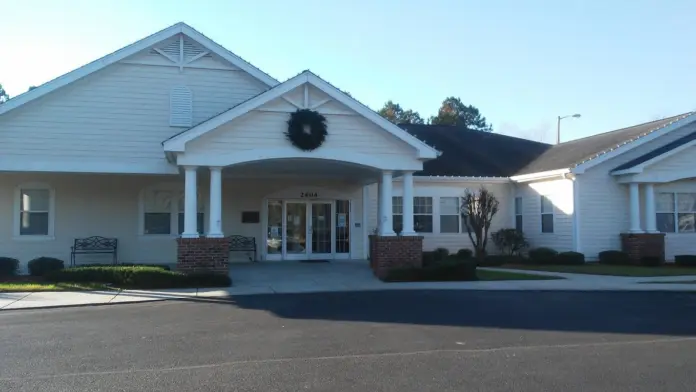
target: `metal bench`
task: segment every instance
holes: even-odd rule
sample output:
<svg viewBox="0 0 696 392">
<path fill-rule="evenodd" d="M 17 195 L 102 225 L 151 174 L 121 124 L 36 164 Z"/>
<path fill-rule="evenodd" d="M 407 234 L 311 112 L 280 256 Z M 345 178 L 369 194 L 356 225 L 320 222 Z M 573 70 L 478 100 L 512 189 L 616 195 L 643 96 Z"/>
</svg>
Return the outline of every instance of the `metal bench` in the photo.
<svg viewBox="0 0 696 392">
<path fill-rule="evenodd" d="M 229 252 L 253 252 L 253 260 L 250 256 L 250 261 L 257 261 L 257 250 L 256 246 L 255 237 L 247 237 L 239 235 L 233 235 L 227 237 L 229 245 Z"/>
<path fill-rule="evenodd" d="M 94 236 L 86 238 L 75 239 L 74 244 L 71 248 L 71 266 L 76 266 L 76 255 L 81 254 L 112 254 L 112 263 L 117 265 L 117 248 L 118 242 L 116 238 L 109 238 L 98 236 Z"/>
</svg>

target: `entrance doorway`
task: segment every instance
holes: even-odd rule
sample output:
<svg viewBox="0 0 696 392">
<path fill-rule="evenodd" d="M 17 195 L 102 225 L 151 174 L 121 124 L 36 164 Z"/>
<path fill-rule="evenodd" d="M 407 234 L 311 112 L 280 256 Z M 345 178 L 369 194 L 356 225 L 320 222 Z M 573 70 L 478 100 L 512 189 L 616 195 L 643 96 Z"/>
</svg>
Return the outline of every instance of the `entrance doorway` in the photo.
<svg viewBox="0 0 696 392">
<path fill-rule="evenodd" d="M 294 199 L 280 200 L 268 200 L 267 207 L 266 238 L 266 260 L 307 260 L 346 259 L 350 258 L 350 200 L 298 200 Z"/>
</svg>

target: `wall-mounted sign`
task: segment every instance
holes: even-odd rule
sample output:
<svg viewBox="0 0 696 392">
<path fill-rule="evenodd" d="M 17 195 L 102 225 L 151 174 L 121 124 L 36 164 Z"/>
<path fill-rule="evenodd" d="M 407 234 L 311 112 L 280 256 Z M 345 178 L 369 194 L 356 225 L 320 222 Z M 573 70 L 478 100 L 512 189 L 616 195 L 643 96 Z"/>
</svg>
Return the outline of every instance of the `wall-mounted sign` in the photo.
<svg viewBox="0 0 696 392">
<path fill-rule="evenodd" d="M 300 192 L 300 197 L 303 198 L 316 198 L 318 197 L 318 193 L 316 192 Z"/>
</svg>

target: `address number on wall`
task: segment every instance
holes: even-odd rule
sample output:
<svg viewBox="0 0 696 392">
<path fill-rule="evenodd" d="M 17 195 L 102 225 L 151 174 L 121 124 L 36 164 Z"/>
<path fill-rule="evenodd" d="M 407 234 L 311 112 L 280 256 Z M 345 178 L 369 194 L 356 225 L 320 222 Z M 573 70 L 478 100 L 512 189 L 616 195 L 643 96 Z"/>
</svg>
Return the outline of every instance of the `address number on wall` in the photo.
<svg viewBox="0 0 696 392">
<path fill-rule="evenodd" d="M 318 193 L 316 192 L 301 192 L 300 195 L 301 198 L 314 198 L 318 197 Z"/>
</svg>

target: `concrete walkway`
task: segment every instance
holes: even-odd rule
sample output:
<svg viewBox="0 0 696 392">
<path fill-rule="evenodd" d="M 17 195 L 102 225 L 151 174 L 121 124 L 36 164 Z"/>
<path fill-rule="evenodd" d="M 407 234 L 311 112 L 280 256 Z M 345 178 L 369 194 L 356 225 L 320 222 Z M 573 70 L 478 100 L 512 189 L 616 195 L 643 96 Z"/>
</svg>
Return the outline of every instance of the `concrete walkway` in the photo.
<svg viewBox="0 0 696 392">
<path fill-rule="evenodd" d="M 355 261 L 346 261 L 321 264 L 307 263 L 251 263 L 231 265 L 234 287 L 215 289 L 138 290 L 74 292 L 0 293 L 0 310 L 72 306 L 97 305 L 177 299 L 220 298 L 237 295 L 306 293 L 315 292 L 351 291 L 400 290 L 518 290 L 597 291 L 696 291 L 696 285 L 667 283 L 647 284 L 643 282 L 672 282 L 696 280 L 696 276 L 642 277 L 623 277 L 487 268 L 482 269 L 527 273 L 537 275 L 559 276 L 565 278 L 556 280 L 481 281 L 475 282 L 440 282 L 384 283 L 375 278 L 365 262 Z"/>
</svg>

